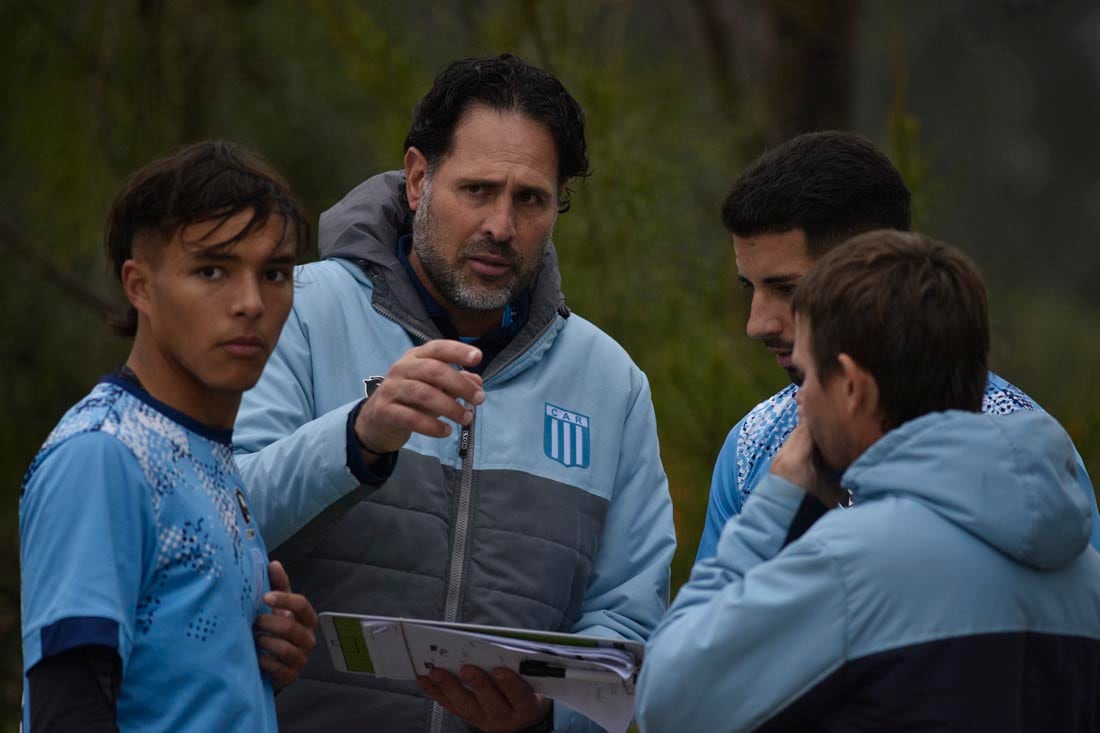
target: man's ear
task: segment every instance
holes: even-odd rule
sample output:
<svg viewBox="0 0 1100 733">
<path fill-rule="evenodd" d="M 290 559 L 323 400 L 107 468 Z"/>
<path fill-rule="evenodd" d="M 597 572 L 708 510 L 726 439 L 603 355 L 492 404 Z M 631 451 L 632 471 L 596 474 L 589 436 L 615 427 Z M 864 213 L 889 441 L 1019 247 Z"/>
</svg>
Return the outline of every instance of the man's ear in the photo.
<svg viewBox="0 0 1100 733">
<path fill-rule="evenodd" d="M 845 401 L 845 408 L 850 415 L 877 415 L 879 407 L 879 391 L 877 382 L 871 373 L 845 353 L 840 353 L 837 358 L 840 367 L 840 371 L 837 377 L 843 380 L 844 391 L 842 396 Z"/>
<path fill-rule="evenodd" d="M 149 263 L 132 258 L 124 262 L 120 274 L 121 282 L 125 295 L 133 307 L 138 311 L 147 312 L 151 298 L 151 287 L 152 273 Z"/>
<path fill-rule="evenodd" d="M 410 209 L 416 212 L 428 179 L 428 161 L 422 152 L 414 146 L 406 151 L 404 159 L 404 168 L 406 176 L 406 194 Z"/>
</svg>

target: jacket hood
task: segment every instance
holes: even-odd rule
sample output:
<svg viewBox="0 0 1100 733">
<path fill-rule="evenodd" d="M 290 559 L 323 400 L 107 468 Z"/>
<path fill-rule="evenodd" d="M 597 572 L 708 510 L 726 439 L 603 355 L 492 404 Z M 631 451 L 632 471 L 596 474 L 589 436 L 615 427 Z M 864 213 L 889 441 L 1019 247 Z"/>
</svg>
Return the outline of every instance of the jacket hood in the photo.
<svg viewBox="0 0 1100 733">
<path fill-rule="evenodd" d="M 854 494 L 855 503 L 887 495 L 908 496 L 1024 565 L 1046 570 L 1061 568 L 1087 548 L 1091 527 L 1090 508 L 1079 486 L 1074 449 L 1068 436 L 1055 420 L 1041 411 L 1024 410 L 999 416 L 953 411 L 925 415 L 885 434 L 848 468 L 841 483 Z"/>
<path fill-rule="evenodd" d="M 407 210 L 401 195 L 405 182 L 404 171 L 389 171 L 371 177 L 353 189 L 339 202 L 321 214 L 318 233 L 319 252 L 322 259 L 337 258 L 355 261 L 370 276 L 374 286 L 372 302 L 376 309 L 398 317 L 403 325 L 429 337 L 439 337 L 438 329 L 433 324 L 396 254 L 396 242 L 406 229 Z M 531 304 L 527 325 L 498 356 L 494 363 L 505 363 L 528 347 L 559 315 L 569 316 L 561 291 L 561 281 L 555 247 L 551 244 L 543 258 L 542 265 L 531 287 Z"/>
<path fill-rule="evenodd" d="M 321 215 L 319 227 L 319 253 L 322 259 L 337 257 L 351 259 L 372 259 L 383 251 L 393 254 L 396 241 L 404 228 L 406 212 L 399 195 L 404 183 L 404 172 L 391 171 L 373 176 L 353 189 L 340 201 Z"/>
</svg>

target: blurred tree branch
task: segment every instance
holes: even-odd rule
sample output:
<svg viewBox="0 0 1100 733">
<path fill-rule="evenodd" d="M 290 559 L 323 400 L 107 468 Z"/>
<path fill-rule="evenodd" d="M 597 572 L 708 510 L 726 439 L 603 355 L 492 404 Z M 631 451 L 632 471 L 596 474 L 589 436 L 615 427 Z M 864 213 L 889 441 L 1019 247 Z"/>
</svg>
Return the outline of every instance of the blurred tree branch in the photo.
<svg viewBox="0 0 1100 733">
<path fill-rule="evenodd" d="M 551 44 L 548 42 L 538 10 L 538 0 L 527 0 L 522 7 L 522 12 L 524 23 L 529 30 L 538 56 L 537 62 L 548 71 L 553 74 L 555 70 L 551 50 Z"/>
<path fill-rule="evenodd" d="M 709 72 L 724 114 L 733 123 L 739 123 L 740 109 L 733 101 L 737 99 L 741 91 L 736 74 L 736 64 L 732 63 L 733 55 L 731 39 L 734 34 L 729 33 L 716 0 L 693 0 L 691 5 L 694 10 L 693 15 L 704 43 L 704 52 Z"/>
<path fill-rule="evenodd" d="M 77 274 L 31 244 L 17 232 L 15 228 L 6 221 L 0 219 L 0 246 L 21 257 L 43 276 L 75 300 L 101 314 L 118 312 L 120 305 L 115 299 L 102 293 L 90 286 Z"/>
<path fill-rule="evenodd" d="M 730 4 L 709 0 L 693 0 L 690 6 L 703 41 L 710 77 L 726 114 L 736 125 L 738 113 L 746 106 L 734 107 L 730 101 L 747 95 L 749 110 L 756 110 L 752 127 L 740 142 L 750 157 L 758 153 L 761 145 L 773 146 L 806 131 L 849 128 L 853 96 L 854 50 L 861 7 L 861 0 L 741 0 Z"/>
</svg>

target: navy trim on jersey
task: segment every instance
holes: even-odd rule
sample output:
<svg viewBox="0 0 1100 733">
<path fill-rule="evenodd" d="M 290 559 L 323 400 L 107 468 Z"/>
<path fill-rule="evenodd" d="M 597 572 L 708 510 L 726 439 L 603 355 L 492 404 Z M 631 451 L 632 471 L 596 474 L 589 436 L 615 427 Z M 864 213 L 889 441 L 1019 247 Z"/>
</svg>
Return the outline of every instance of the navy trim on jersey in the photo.
<svg viewBox="0 0 1100 733">
<path fill-rule="evenodd" d="M 118 649 L 118 624 L 115 620 L 99 617 L 71 617 L 60 620 L 41 629 L 40 637 L 43 659 L 80 646 L 97 645 Z"/>
<path fill-rule="evenodd" d="M 185 428 L 209 440 L 229 446 L 232 446 L 232 430 L 211 427 L 156 399 L 139 384 L 118 375 L 107 375 L 101 380 L 122 388 L 132 395 Z"/>
</svg>

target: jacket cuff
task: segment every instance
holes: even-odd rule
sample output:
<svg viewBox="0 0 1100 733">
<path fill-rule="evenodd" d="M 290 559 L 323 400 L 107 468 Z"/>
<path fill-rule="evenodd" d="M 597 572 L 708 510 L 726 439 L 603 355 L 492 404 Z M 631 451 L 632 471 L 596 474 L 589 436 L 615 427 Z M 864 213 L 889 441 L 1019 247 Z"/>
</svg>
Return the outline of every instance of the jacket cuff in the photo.
<svg viewBox="0 0 1100 733">
<path fill-rule="evenodd" d="M 363 457 L 361 448 L 354 427 L 357 417 L 367 399 L 362 399 L 349 412 L 346 424 L 346 465 L 356 479 L 362 484 L 378 487 L 385 483 L 390 477 L 395 469 L 398 456 L 398 451 L 381 454 L 373 466 L 368 466 Z"/>
<path fill-rule="evenodd" d="M 517 733 L 554 733 L 555 729 L 554 716 L 554 710 L 557 703 L 552 700 L 546 716 L 540 721 L 528 727 L 522 729 Z"/>
</svg>

